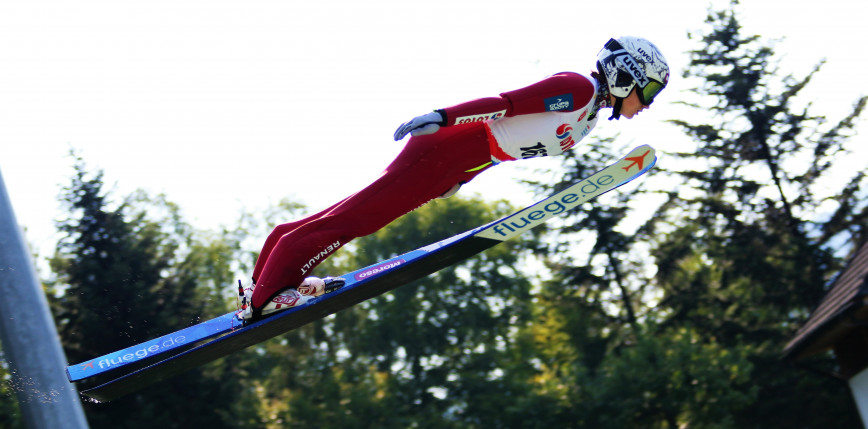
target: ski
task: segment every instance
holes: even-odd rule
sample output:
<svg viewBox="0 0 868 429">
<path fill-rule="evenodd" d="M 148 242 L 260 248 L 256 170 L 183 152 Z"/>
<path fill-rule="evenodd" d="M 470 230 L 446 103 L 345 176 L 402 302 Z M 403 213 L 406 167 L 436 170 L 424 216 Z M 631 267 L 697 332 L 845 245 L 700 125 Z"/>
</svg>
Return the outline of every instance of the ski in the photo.
<svg viewBox="0 0 868 429">
<path fill-rule="evenodd" d="M 648 171 L 657 162 L 656 151 L 651 147 L 643 144 L 624 157 L 594 174 L 524 209 L 493 222 L 367 267 L 342 275 L 347 283 L 340 289 L 313 299 L 304 305 L 286 310 L 257 321 L 242 323 L 233 312 L 127 348 L 67 367 L 67 375 L 71 383 L 95 377 L 112 377 L 98 386 L 82 391 L 83 395 L 100 402 L 106 402 L 133 392 L 152 384 L 307 324 L 426 276 L 519 235 L 602 194 L 625 184 Z"/>
</svg>

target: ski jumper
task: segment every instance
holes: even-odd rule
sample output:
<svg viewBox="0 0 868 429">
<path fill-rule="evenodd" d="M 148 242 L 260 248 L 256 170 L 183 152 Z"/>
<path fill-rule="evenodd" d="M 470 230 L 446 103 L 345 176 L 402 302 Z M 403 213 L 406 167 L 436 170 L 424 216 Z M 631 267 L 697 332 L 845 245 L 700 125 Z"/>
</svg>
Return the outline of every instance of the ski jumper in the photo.
<svg viewBox="0 0 868 429">
<path fill-rule="evenodd" d="M 411 137 L 399 155 L 372 184 L 326 209 L 303 219 L 277 226 L 266 239 L 252 275 L 255 286 L 252 301 L 253 308 L 260 308 L 282 290 L 300 285 L 316 266 L 352 239 L 374 233 L 396 219 L 445 193 L 457 185 L 466 183 L 494 164 L 504 161 L 559 154 L 571 148 L 593 128 L 597 120 L 597 84 L 595 80 L 576 73 L 565 72 L 556 74 L 524 88 L 503 93 L 498 97 L 483 98 L 438 110 L 445 119 L 440 129 L 433 134 Z"/>
</svg>

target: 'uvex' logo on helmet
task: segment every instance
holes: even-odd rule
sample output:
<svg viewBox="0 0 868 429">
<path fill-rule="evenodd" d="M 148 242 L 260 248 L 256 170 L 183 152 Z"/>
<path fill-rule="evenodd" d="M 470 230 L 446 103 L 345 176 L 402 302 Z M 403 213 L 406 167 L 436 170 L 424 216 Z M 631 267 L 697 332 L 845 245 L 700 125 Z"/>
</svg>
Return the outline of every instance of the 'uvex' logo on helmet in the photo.
<svg viewBox="0 0 868 429">
<path fill-rule="evenodd" d="M 639 85 L 640 87 L 644 87 L 648 84 L 649 80 L 645 74 L 641 69 L 632 56 L 628 55 L 621 55 L 616 57 L 616 61 L 619 61 L 623 67 L 633 78 Z"/>
<path fill-rule="evenodd" d="M 644 50 L 644 49 L 640 47 L 636 49 L 638 53 L 643 56 L 646 62 L 653 62 L 654 60 L 653 56 Z"/>
</svg>

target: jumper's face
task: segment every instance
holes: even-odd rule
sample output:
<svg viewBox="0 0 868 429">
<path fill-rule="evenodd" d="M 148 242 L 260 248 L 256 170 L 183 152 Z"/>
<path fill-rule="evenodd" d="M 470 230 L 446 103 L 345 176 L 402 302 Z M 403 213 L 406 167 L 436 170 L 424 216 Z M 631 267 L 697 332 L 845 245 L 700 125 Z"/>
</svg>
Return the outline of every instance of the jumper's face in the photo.
<svg viewBox="0 0 868 429">
<path fill-rule="evenodd" d="M 643 110 L 649 107 L 641 102 L 637 93 L 636 86 L 627 97 L 623 100 L 620 112 L 620 114 L 628 119 L 632 119 L 636 115 Z"/>
</svg>

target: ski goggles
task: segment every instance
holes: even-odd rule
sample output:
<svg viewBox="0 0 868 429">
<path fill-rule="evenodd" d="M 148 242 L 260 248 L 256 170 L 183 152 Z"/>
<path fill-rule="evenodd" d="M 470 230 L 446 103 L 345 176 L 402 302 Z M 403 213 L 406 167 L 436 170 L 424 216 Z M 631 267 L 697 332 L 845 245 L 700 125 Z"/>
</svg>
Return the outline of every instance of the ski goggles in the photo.
<svg viewBox="0 0 868 429">
<path fill-rule="evenodd" d="M 637 84 L 637 94 L 641 103 L 646 106 L 650 106 L 654 99 L 663 89 L 665 85 L 655 80 L 649 80 L 645 87 L 639 88 Z"/>
</svg>

